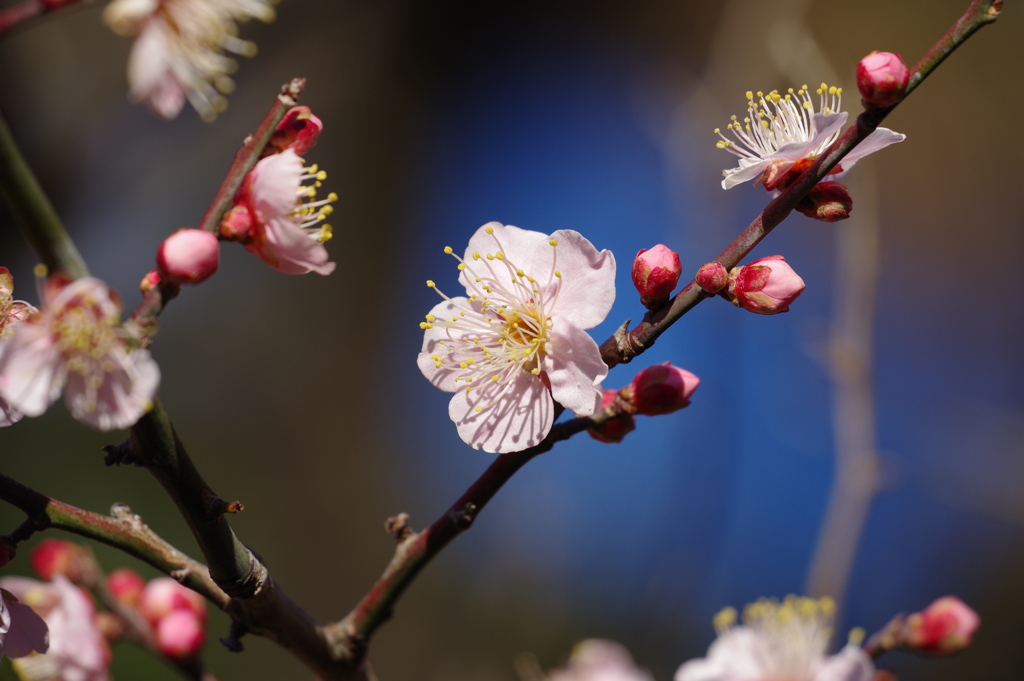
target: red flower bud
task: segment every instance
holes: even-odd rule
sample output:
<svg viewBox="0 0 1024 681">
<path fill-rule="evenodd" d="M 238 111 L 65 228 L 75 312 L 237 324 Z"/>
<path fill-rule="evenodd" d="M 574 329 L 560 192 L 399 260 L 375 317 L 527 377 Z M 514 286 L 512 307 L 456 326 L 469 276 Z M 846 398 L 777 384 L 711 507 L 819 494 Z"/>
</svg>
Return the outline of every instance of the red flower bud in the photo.
<svg viewBox="0 0 1024 681">
<path fill-rule="evenodd" d="M 34 571 L 45 581 L 50 581 L 57 575 L 66 576 L 71 582 L 79 582 L 86 581 L 94 574 L 95 566 L 91 552 L 86 548 L 67 540 L 48 538 L 39 543 L 33 550 L 30 556 L 30 561 Z"/>
<path fill-rule="evenodd" d="M 175 610 L 164 617 L 158 622 L 155 628 L 156 642 L 161 653 L 173 659 L 182 660 L 191 659 L 198 655 L 205 641 L 205 633 L 203 621 L 192 612 L 187 610 Z"/>
<path fill-rule="evenodd" d="M 728 273 L 722 265 L 713 262 L 703 265 L 698 271 L 696 277 L 697 284 L 705 291 L 714 295 L 725 288 L 729 281 Z"/>
<path fill-rule="evenodd" d="M 911 74 L 899 54 L 875 51 L 863 58 L 859 63 L 857 69 L 857 80 L 858 88 L 865 102 L 879 106 L 889 107 L 902 99 Z"/>
<path fill-rule="evenodd" d="M 630 413 L 610 420 L 599 426 L 592 428 L 587 431 L 590 436 L 596 440 L 607 443 L 620 443 L 625 435 L 635 429 L 635 419 Z M 611 404 L 618 394 L 617 390 L 605 388 L 599 410 Z"/>
<path fill-rule="evenodd" d="M 759 259 L 747 266 L 735 268 L 731 271 L 728 292 L 730 298 L 736 305 L 754 313 L 769 315 L 788 311 L 790 305 L 805 288 L 805 283 L 787 263 L 780 254 Z"/>
<path fill-rule="evenodd" d="M 692 373 L 666 362 L 645 369 L 637 374 L 629 387 L 632 397 L 632 403 L 637 413 L 652 416 L 671 413 L 689 405 L 691 395 L 699 385 L 700 379 Z"/>
<path fill-rule="evenodd" d="M 968 646 L 980 624 L 980 618 L 976 612 L 955 596 L 947 596 L 936 600 L 921 612 L 911 615 L 907 618 L 905 640 L 907 646 L 919 650 L 945 654 L 958 652 Z"/>
<path fill-rule="evenodd" d="M 197 229 L 181 229 L 163 241 L 157 252 L 157 269 L 162 279 L 170 283 L 198 284 L 214 274 L 219 266 L 219 241 L 215 234 Z"/>
<path fill-rule="evenodd" d="M 244 244 L 252 241 L 252 217 L 245 205 L 237 204 L 226 213 L 222 219 L 220 227 L 220 234 L 221 238 L 231 241 L 237 241 Z"/>
<path fill-rule="evenodd" d="M 682 270 L 678 254 L 662 244 L 658 244 L 649 250 L 643 249 L 639 251 L 634 261 L 632 271 L 632 280 L 641 296 L 641 301 L 646 307 L 659 306 L 666 301 L 678 282 Z"/>
<path fill-rule="evenodd" d="M 312 114 L 310 108 L 306 106 L 295 106 L 287 112 L 276 128 L 263 152 L 264 157 L 284 151 L 292 148 L 299 156 L 303 155 L 316 144 L 317 139 L 323 128 L 323 124 L 319 118 Z"/>
<path fill-rule="evenodd" d="M 120 602 L 133 607 L 137 605 L 146 582 L 139 574 L 127 567 L 123 567 L 115 570 L 108 575 L 106 579 L 107 587 L 114 597 Z"/>
<path fill-rule="evenodd" d="M 202 596 L 169 577 L 160 577 L 150 581 L 142 591 L 139 601 L 139 609 L 142 615 L 154 626 L 163 618 L 172 612 L 178 610 L 186 610 L 204 622 L 206 618 L 206 605 Z"/>
<path fill-rule="evenodd" d="M 852 209 L 852 200 L 846 187 L 840 183 L 828 181 L 817 184 L 810 191 L 796 206 L 796 210 L 811 218 L 826 222 L 835 222 L 849 218 L 849 213 Z"/>
</svg>

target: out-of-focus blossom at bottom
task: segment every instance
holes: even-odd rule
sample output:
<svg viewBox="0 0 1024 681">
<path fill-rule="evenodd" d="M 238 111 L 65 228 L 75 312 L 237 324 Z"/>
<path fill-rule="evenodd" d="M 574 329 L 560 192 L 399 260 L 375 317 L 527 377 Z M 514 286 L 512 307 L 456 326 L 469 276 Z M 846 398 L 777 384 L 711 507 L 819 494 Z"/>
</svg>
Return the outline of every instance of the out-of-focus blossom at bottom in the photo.
<svg viewBox="0 0 1024 681">
<path fill-rule="evenodd" d="M 13 277 L 7 267 L 0 267 L 0 345 L 12 336 L 16 327 L 23 322 L 33 313 L 37 311 L 35 307 L 23 301 L 13 299 L 14 284 Z M 20 420 L 24 415 L 0 397 L 0 427 L 8 426 Z"/>
<path fill-rule="evenodd" d="M 48 629 L 45 623 L 30 607 L 22 603 L 10 592 L 0 589 L 0 656 L 21 657 L 37 652 L 45 653 L 49 645 Z"/>
<path fill-rule="evenodd" d="M 545 681 L 654 681 L 654 677 L 647 670 L 637 667 L 629 651 L 619 643 L 610 640 L 590 639 L 583 641 L 576 645 L 566 666 L 553 670 L 545 677 Z"/>
<path fill-rule="evenodd" d="M 737 614 L 734 608 L 725 608 L 714 619 L 718 637 L 711 646 L 706 657 L 685 662 L 676 673 L 674 681 L 872 681 L 875 671 L 868 655 L 858 646 L 848 645 L 835 655 L 827 656 L 826 651 L 832 632 L 832 621 L 835 607 L 831 599 L 825 598 L 819 600 L 789 596 L 782 602 L 763 599 L 747 606 L 743 614 L 743 624 L 735 625 Z"/>
<path fill-rule="evenodd" d="M 26 578 L 9 576 L 0 579 L 0 587 L 14 595 L 21 604 L 28 606 L 40 616 L 49 630 L 49 648 L 42 647 L 45 652 L 17 651 L 24 656 L 14 657 L 15 651 L 9 650 L 15 670 L 21 679 L 29 681 L 109 681 L 107 670 L 110 660 L 110 651 L 96 624 L 96 612 L 90 600 L 80 589 L 58 574 L 50 584 Z"/>
</svg>

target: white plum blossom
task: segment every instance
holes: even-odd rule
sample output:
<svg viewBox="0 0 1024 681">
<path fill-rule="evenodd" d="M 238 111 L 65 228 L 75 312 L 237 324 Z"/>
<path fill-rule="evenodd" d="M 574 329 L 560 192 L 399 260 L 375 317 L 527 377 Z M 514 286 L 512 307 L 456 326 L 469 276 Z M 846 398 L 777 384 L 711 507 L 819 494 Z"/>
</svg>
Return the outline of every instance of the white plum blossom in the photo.
<svg viewBox="0 0 1024 681">
<path fill-rule="evenodd" d="M 15 329 L 33 313 L 37 311 L 35 307 L 24 301 L 13 299 L 14 282 L 12 276 L 7 268 L 0 266 L 0 346 L 13 335 Z M 23 415 L 0 396 L 0 427 L 10 426 L 22 419 Z"/>
<path fill-rule="evenodd" d="M 829 656 L 825 653 L 832 634 L 832 623 L 835 607 L 830 598 L 814 599 L 789 596 L 781 603 L 773 599 L 762 599 L 747 606 L 743 614 L 743 625 L 734 626 L 737 614 L 733 608 L 726 608 L 714 618 L 718 637 L 709 649 L 707 657 L 686 662 L 677 671 L 674 681 L 872 681 L 875 671 L 870 659 L 862 649 L 851 642 L 835 655 Z"/>
<path fill-rule="evenodd" d="M 448 410 L 461 438 L 472 447 L 494 453 L 516 452 L 536 445 L 551 431 L 555 401 L 580 415 L 592 415 L 602 395 L 601 384 L 608 372 L 596 342 L 585 332 L 605 319 L 614 301 L 615 260 L 610 250 L 599 251 L 578 232 L 563 229 L 549 235 L 492 222 L 480 228 L 472 237 L 462 259 L 446 248 L 459 261 L 460 281 L 469 296 L 451 298 L 437 291 L 445 299 L 434 307 L 420 326 L 426 331 L 417 365 L 434 386 L 453 394 Z"/>
<path fill-rule="evenodd" d="M 147 350 L 129 347 L 120 324 L 121 304 L 116 294 L 97 278 L 84 278 L 72 282 L 57 291 L 43 308 L 19 325 L 11 337 L 0 344 L 0 398 L 20 412 L 31 417 L 41 415 L 64 392 L 66 404 L 74 418 L 94 428 L 104 431 L 125 428 L 134 424 L 151 405 L 160 380 L 159 368 Z"/>
<path fill-rule="evenodd" d="M 238 66 L 234 60 L 224 55 L 224 51 L 247 56 L 255 55 L 256 45 L 237 38 L 237 23 L 253 18 L 268 22 L 275 17 L 274 0 L 114 0 L 104 9 L 103 19 L 117 34 L 136 36 L 129 58 L 128 73 L 130 97 L 135 101 L 145 102 L 157 115 L 170 119 L 178 115 L 187 98 L 203 119 L 211 120 L 227 106 L 222 93 L 229 93 L 235 85 L 229 76 Z"/>
<path fill-rule="evenodd" d="M 727 126 L 734 139 L 729 139 L 717 127 L 714 131 L 720 138 L 716 146 L 738 156 L 739 166 L 723 171 L 722 188 L 726 189 L 751 180 L 763 181 L 767 190 L 784 189 L 780 184 L 785 178 L 791 181 L 796 177 L 789 171 L 802 172 L 837 139 L 849 113 L 841 111 L 842 89 L 822 83 L 816 92 L 819 96 L 819 105 L 817 113 L 807 85 L 795 91 L 791 87 L 785 95 L 774 90 L 768 93 L 746 91 L 748 115 L 740 122 L 735 115 Z M 843 158 L 830 175 L 830 179 L 838 179 L 859 160 L 874 152 L 905 139 L 905 135 L 883 128 L 877 128 Z"/>
<path fill-rule="evenodd" d="M 323 244 L 332 237 L 332 227 L 322 222 L 334 210 L 330 204 L 339 198 L 332 192 L 325 199 L 316 200 L 317 189 L 327 173 L 316 166 L 305 167 L 303 160 L 291 148 L 260 161 L 249 174 L 238 198 L 238 206 L 234 211 L 243 210 L 247 212 L 248 233 L 244 243 L 246 249 L 260 258 L 274 269 L 287 274 L 303 274 L 311 272 L 327 275 L 334 271 L 335 263 L 328 261 L 329 256 Z"/>
<path fill-rule="evenodd" d="M 33 645 L 40 645 L 39 625 L 48 630 L 48 648 L 44 645 L 37 647 L 35 654 L 29 650 L 8 651 L 19 678 L 25 681 L 109 681 L 108 668 L 110 660 L 110 651 L 97 625 L 94 606 L 88 597 L 62 575 L 57 575 L 52 582 L 46 583 L 27 578 L 11 576 L 0 578 L 0 587 L 17 597 L 18 601 L 34 610 L 38 617 L 34 618 L 30 635 Z"/>
<path fill-rule="evenodd" d="M 628 650 L 623 646 L 615 641 L 596 639 L 589 639 L 576 644 L 566 667 L 550 671 L 544 681 L 655 681 L 649 670 L 638 668 Z"/>
</svg>

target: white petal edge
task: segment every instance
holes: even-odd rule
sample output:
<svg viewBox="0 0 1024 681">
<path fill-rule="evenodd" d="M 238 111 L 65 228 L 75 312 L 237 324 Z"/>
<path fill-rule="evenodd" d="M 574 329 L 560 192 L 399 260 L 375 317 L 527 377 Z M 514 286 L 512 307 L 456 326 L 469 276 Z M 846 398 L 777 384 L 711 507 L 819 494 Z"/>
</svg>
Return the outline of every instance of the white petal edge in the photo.
<svg viewBox="0 0 1024 681">
<path fill-rule="evenodd" d="M 449 416 L 456 425 L 461 439 L 475 449 L 481 449 L 490 453 L 506 453 L 520 451 L 536 445 L 549 433 L 553 422 L 553 402 L 547 388 L 539 377 L 515 368 L 516 373 L 508 390 L 495 404 L 491 404 L 497 395 L 507 387 L 492 382 L 468 392 L 463 389 L 455 392 L 449 405 Z M 475 406 L 487 406 L 481 412 L 476 411 Z"/>
<path fill-rule="evenodd" d="M 580 329 L 556 319 L 551 338 L 551 354 L 545 359 L 544 368 L 550 383 L 553 400 L 581 416 L 588 416 L 594 413 L 602 394 L 600 385 L 607 375 L 608 369 L 601 357 L 599 346 L 586 331 Z"/>
<path fill-rule="evenodd" d="M 615 301 L 615 281 L 616 263 L 613 253 L 608 250 L 598 251 L 591 242 L 578 232 L 571 230 L 558 230 L 549 237 L 559 244 L 553 248 L 547 239 L 536 247 L 530 263 L 530 272 L 538 281 L 546 282 L 551 273 L 553 259 L 557 270 L 561 275 L 561 287 L 555 306 L 549 313 L 556 324 L 563 321 L 581 329 L 589 329 L 603 322 Z"/>
</svg>

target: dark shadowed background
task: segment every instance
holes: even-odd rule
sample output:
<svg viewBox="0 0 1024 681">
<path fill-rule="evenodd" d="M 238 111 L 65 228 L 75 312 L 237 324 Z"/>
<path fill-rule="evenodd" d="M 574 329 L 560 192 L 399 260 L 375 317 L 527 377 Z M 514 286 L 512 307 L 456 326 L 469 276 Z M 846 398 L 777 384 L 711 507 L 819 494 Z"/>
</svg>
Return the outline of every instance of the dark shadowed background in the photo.
<svg viewBox="0 0 1024 681">
<path fill-rule="evenodd" d="M 121 292 L 130 309 L 160 241 L 174 229 L 198 223 L 244 135 L 258 124 L 281 83 L 296 75 L 309 78 L 303 101 L 326 123 L 319 145 L 305 157 L 330 173 L 324 189 L 337 192 L 331 276 L 285 277 L 228 243 L 217 276 L 170 304 L 152 350 L 164 371 L 160 394 L 190 452 L 215 491 L 247 508 L 231 522 L 294 598 L 322 619 L 341 618 L 380 574 L 394 550 L 383 520 L 405 510 L 417 529 L 435 520 L 492 459 L 463 445 L 447 415 L 447 395 L 434 390 L 417 371 L 418 323 L 437 299 L 424 279 L 455 292 L 456 273 L 441 247 L 460 249 L 476 228 L 492 219 L 544 232 L 572 228 L 618 256 L 619 299 L 608 321 L 592 333 L 599 341 L 642 311 L 627 274 L 634 253 L 662 241 L 680 252 L 687 277 L 716 254 L 767 202 L 761 187 L 719 188 L 731 156 L 714 148 L 712 130 L 743 110 L 743 93 L 838 79 L 852 116 L 859 111 L 853 74 L 858 59 L 873 49 L 900 52 L 911 63 L 959 16 L 969 0 L 428 2 L 284 0 L 276 23 L 242 27 L 261 53 L 241 63 L 229 110 L 211 125 L 188 110 L 170 123 L 127 101 L 124 71 L 130 44 L 100 23 L 101 3 L 44 19 L 0 40 L 0 107 L 93 271 Z M 819 347 L 832 315 L 836 232 L 858 229 L 855 218 L 832 226 L 794 214 L 754 254 L 783 253 L 809 286 L 790 314 L 759 318 L 714 299 L 698 307 L 637 362 L 613 370 L 605 386 L 620 387 L 642 366 L 671 359 L 704 381 L 687 411 L 641 422 L 622 445 L 603 445 L 581 436 L 530 463 L 415 583 L 374 642 L 370 658 L 382 680 L 514 680 L 513 657 L 532 651 L 546 669 L 561 663 L 578 638 L 620 639 L 662 681 L 711 642 L 713 612 L 763 597 L 802 591 L 827 500 L 833 472 L 832 395 Z M 906 679 L 1004 678 L 1019 665 L 1024 628 L 1024 382 L 1024 310 L 1020 300 L 1021 222 L 1023 11 L 1011 0 L 998 23 L 971 39 L 885 122 L 909 138 L 861 163 L 849 176 L 873 185 L 881 245 L 874 374 L 883 486 L 869 513 L 838 629 L 877 628 L 896 612 L 919 609 L 939 595 L 958 593 L 984 617 L 974 648 L 950 661 L 923 660 L 893 653 L 880 663 Z M 0 470 L 49 495 L 98 512 L 125 501 L 169 541 L 197 557 L 194 541 L 157 484 L 141 469 L 104 469 L 100 446 L 125 436 L 86 431 L 61 406 L 0 433 Z M 309 679 L 311 674 L 270 642 L 249 636 L 244 654 L 232 655 L 215 641 L 228 630 L 219 613 L 212 621 L 206 658 L 220 679 Z M 0 210 L 0 264 L 13 270 L 19 296 L 34 302 L 31 253 L 7 213 Z M 112 673 L 119 679 L 171 679 L 161 663 L 119 644 Z M 95 547 L 103 565 L 153 571 L 109 548 Z M 19 512 L 0 504 L 0 534 L 20 523 Z M 28 572 L 27 550 L 6 571 Z"/>
</svg>

